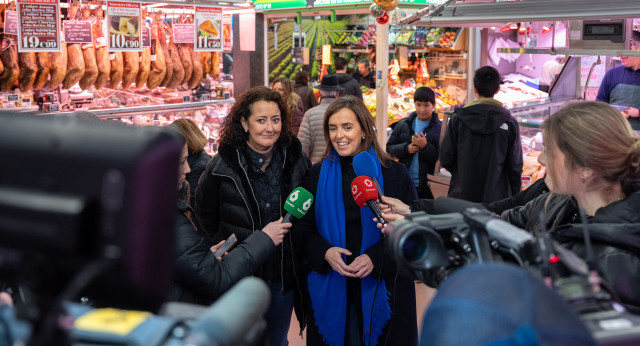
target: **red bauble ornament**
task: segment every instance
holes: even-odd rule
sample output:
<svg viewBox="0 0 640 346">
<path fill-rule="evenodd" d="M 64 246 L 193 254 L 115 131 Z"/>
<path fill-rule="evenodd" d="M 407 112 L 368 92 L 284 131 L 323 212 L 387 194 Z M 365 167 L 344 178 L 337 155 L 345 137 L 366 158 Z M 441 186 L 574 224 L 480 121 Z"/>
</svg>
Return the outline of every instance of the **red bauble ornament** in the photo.
<svg viewBox="0 0 640 346">
<path fill-rule="evenodd" d="M 389 16 L 387 12 L 385 12 L 380 18 L 376 18 L 376 21 L 380 24 L 387 24 L 389 20 Z"/>
</svg>

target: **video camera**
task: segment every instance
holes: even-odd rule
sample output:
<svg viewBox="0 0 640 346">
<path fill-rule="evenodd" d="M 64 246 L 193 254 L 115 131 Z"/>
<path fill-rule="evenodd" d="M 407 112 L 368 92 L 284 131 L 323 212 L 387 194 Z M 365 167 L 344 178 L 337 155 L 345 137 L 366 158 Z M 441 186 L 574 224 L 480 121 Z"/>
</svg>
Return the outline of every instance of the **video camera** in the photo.
<svg viewBox="0 0 640 346">
<path fill-rule="evenodd" d="M 399 220 L 387 225 L 389 231 L 385 241 L 386 248 L 398 265 L 399 272 L 412 277 L 432 287 L 436 287 L 456 270 L 469 263 L 494 262 L 505 262 L 514 264 L 525 269 L 545 282 L 547 286 L 559 293 L 570 306 L 579 313 L 581 318 L 599 344 L 609 345 L 636 344 L 640 341 L 640 317 L 627 313 L 621 305 L 613 302 L 611 296 L 600 288 L 600 282 L 594 269 L 589 267 L 586 262 L 551 239 L 548 233 L 535 236 L 502 220 L 496 215 L 482 208 L 472 206 L 461 213 L 429 215 L 424 212 L 415 212 L 403 220 Z"/>
</svg>

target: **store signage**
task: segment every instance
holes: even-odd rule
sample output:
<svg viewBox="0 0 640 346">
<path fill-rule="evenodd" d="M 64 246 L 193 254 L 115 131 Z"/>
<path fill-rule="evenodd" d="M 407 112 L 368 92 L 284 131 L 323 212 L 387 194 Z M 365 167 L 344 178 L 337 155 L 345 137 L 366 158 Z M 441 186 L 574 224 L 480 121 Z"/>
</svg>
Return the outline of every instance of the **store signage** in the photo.
<svg viewBox="0 0 640 346">
<path fill-rule="evenodd" d="M 142 47 L 145 48 L 151 47 L 151 39 L 150 28 L 145 26 L 144 25 L 141 29 L 142 39 Z"/>
<path fill-rule="evenodd" d="M 17 35 L 17 11 L 7 10 L 5 11 L 4 26 L 4 33 L 7 34 L 13 35 Z"/>
<path fill-rule="evenodd" d="M 194 51 L 223 51 L 222 34 L 222 8 L 214 7 L 196 6 L 194 15 L 195 19 L 195 31 L 196 41 L 194 47 Z"/>
<path fill-rule="evenodd" d="M 173 24 L 174 40 L 175 43 L 186 43 L 193 44 L 195 40 L 194 39 L 194 24 Z"/>
<path fill-rule="evenodd" d="M 18 52 L 60 52 L 60 26 L 59 16 L 60 12 L 58 0 L 17 0 L 18 22 Z"/>
<path fill-rule="evenodd" d="M 137 2 L 117 1 L 107 1 L 107 22 L 109 35 L 108 40 L 108 51 L 142 51 L 141 18 L 141 3 Z"/>
<path fill-rule="evenodd" d="M 370 0 L 294 0 L 254 0 L 255 11 L 260 11 L 282 9 L 289 9 L 311 7 L 337 6 L 344 5 L 351 5 L 358 4 L 369 5 L 374 2 Z M 434 5 L 439 5 L 444 3 L 448 0 L 398 0 L 399 4 Z"/>
<path fill-rule="evenodd" d="M 92 26 L 91 22 L 85 21 L 77 21 L 65 20 L 63 24 L 64 37 L 64 41 L 68 43 L 92 43 Z"/>
<path fill-rule="evenodd" d="M 233 37 L 232 24 L 232 14 L 223 14 L 222 25 L 223 50 L 226 52 L 231 52 L 232 48 Z"/>
<path fill-rule="evenodd" d="M 323 45 L 322 48 L 322 64 L 325 65 L 330 65 L 332 64 L 331 57 L 331 45 Z"/>
</svg>

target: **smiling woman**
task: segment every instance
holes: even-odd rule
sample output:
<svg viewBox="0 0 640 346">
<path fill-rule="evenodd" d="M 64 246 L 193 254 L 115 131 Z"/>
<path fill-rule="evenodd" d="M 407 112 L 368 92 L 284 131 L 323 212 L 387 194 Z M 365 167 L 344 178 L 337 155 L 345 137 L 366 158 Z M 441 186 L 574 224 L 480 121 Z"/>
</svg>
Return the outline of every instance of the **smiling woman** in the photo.
<svg viewBox="0 0 640 346">
<path fill-rule="evenodd" d="M 266 87 L 256 87 L 241 96 L 231 110 L 221 130 L 218 154 L 210 161 L 198 184 L 195 211 L 205 231 L 218 243 L 234 233 L 240 242 L 256 234 L 276 232 L 279 236 L 273 239 L 277 249 L 257 274 L 271 285 L 272 293 L 271 305 L 266 316 L 270 345 L 285 345 L 294 302 L 300 303 L 301 299 L 294 299 L 294 295 L 303 293 L 296 284 L 293 259 L 294 244 L 287 233 L 291 223 L 282 223 L 283 203 L 289 193 L 300 184 L 309 171 L 309 161 L 302 152 L 300 143 L 291 132 L 289 113 L 280 94 Z"/>
</svg>

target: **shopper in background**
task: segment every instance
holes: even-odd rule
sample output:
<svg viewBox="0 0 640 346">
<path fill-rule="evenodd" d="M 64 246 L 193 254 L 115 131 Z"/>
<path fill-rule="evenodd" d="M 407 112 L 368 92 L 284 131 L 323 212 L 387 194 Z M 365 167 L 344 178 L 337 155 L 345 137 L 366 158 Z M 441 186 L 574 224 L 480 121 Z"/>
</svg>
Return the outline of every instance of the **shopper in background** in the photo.
<svg viewBox="0 0 640 346">
<path fill-rule="evenodd" d="M 208 142 L 207 139 L 198 126 L 193 120 L 187 118 L 183 118 L 174 121 L 171 125 L 183 134 L 186 139 L 186 143 L 188 150 L 188 156 L 187 160 L 190 168 L 190 172 L 186 174 L 186 180 L 189 185 L 189 195 L 185 199 L 192 207 L 195 203 L 195 191 L 197 187 L 199 178 L 206 168 L 206 166 L 211 157 L 204 149 L 204 148 Z"/>
<path fill-rule="evenodd" d="M 201 178 L 197 189 L 195 210 L 204 230 L 217 243 L 234 233 L 241 242 L 262 229 L 275 227 L 290 228 L 290 223 L 280 224 L 284 215 L 283 204 L 290 192 L 300 184 L 309 171 L 309 162 L 302 152 L 300 143 L 290 129 L 290 114 L 281 97 L 277 92 L 265 87 L 255 87 L 238 98 L 221 129 L 218 154 L 212 158 Z M 271 303 L 266 316 L 270 345 L 286 345 L 294 301 L 294 292 L 301 293 L 296 284 L 295 276 L 294 243 L 288 234 L 275 253 L 255 275 L 265 280 L 272 290 Z M 295 299 L 297 305 L 301 299 Z"/>
<path fill-rule="evenodd" d="M 358 69 L 353 73 L 353 77 L 360 85 L 371 89 L 375 89 L 375 75 L 374 71 L 372 71 L 370 67 L 370 63 L 368 59 L 361 59 L 358 63 Z"/>
<path fill-rule="evenodd" d="M 550 87 L 561 70 L 564 63 L 565 57 L 558 55 L 553 59 L 546 61 L 543 65 L 540 80 L 539 90 L 549 93 Z"/>
<path fill-rule="evenodd" d="M 272 89 L 278 92 L 283 97 L 283 101 L 290 115 L 290 123 L 294 135 L 297 135 L 304 112 L 304 107 L 301 98 L 297 94 L 293 92 L 293 87 L 291 81 L 287 78 L 282 76 L 275 79 L 272 84 Z"/>
<path fill-rule="evenodd" d="M 622 65 L 607 71 L 603 79 L 596 97 L 596 101 L 602 101 L 617 106 L 624 106 L 630 108 L 622 110 L 622 114 L 629 122 L 633 130 L 640 130 L 640 56 L 627 57 L 622 55 L 620 58 Z M 640 31 L 633 31 L 632 35 L 631 46 L 631 50 L 640 50 Z"/>
<path fill-rule="evenodd" d="M 416 192 L 405 167 L 391 159 L 377 143 L 373 120 L 363 102 L 353 95 L 339 98 L 330 105 L 326 112 L 323 123 L 325 138 L 329 139 L 324 160 L 313 167 L 303 186 L 315 195 L 315 201 L 308 213 L 296 224 L 292 234 L 311 268 L 302 279 L 307 285 L 309 294 L 305 303 L 307 322 L 307 345 L 372 345 L 385 343 L 389 345 L 415 345 L 417 341 L 415 290 L 414 281 L 396 276 L 396 263 L 385 253 L 383 239 L 373 220 L 373 213 L 367 208 L 360 208 L 355 202 L 351 193 L 351 184 L 356 175 L 352 166 L 353 156 L 366 150 L 377 158 L 377 179 L 386 195 L 397 197 L 406 203 L 416 198 Z"/>
<path fill-rule="evenodd" d="M 322 80 L 318 88 L 321 99 L 320 104 L 306 112 L 303 118 L 298 137 L 302 145 L 302 150 L 310 159 L 313 164 L 314 164 L 324 159 L 324 152 L 326 149 L 326 141 L 323 128 L 323 121 L 325 112 L 332 102 L 336 100 L 343 89 L 339 85 L 338 78 L 334 75 L 325 75 Z"/>
<path fill-rule="evenodd" d="M 309 87 L 310 77 L 309 73 L 301 69 L 296 75 L 295 80 L 293 87 L 294 92 L 301 98 L 303 104 L 304 112 L 318 105 L 318 100 L 317 100 L 312 88 Z"/>
<path fill-rule="evenodd" d="M 441 123 L 435 110 L 435 94 L 429 87 L 419 87 L 414 94 L 414 102 L 416 111 L 412 112 L 405 118 L 396 123 L 390 136 L 386 146 L 387 153 L 395 157 L 409 169 L 409 173 L 414 183 L 418 188 L 418 197 L 423 198 L 434 198 L 427 184 L 427 174 L 433 174 L 438 157 L 439 144 L 440 140 Z"/>
<path fill-rule="evenodd" d="M 337 57 L 334 62 L 334 67 L 336 71 L 336 77 L 338 78 L 340 85 L 345 90 L 341 92 L 341 96 L 351 95 L 355 96 L 363 100 L 362 91 L 358 82 L 351 75 L 347 73 L 347 60 L 341 57 Z"/>
<path fill-rule="evenodd" d="M 440 164 L 452 174 L 448 196 L 475 202 L 489 203 L 506 198 L 511 197 L 520 190 L 523 160 L 518 123 L 500 102 L 492 98 L 499 90 L 501 81 L 500 74 L 494 67 L 484 66 L 474 72 L 474 86 L 478 99 L 455 111 L 450 120 L 440 147 Z"/>
<path fill-rule="evenodd" d="M 190 173 L 187 144 L 185 144 L 180 159 L 178 181 L 177 215 L 175 223 L 175 258 L 173 266 L 173 277 L 168 300 L 196 304 L 209 305 L 242 278 L 253 274 L 266 261 L 272 256 L 277 246 L 281 243 L 291 224 L 282 224 L 275 222 L 268 225 L 261 231 L 254 232 L 240 244 L 234 248 L 222 259 L 216 258 L 214 254 L 223 244 L 224 240 L 215 245 L 200 229 L 196 228 L 197 222 L 193 216 L 192 208 L 183 197 L 187 190 L 187 185 L 185 178 Z"/>
</svg>

